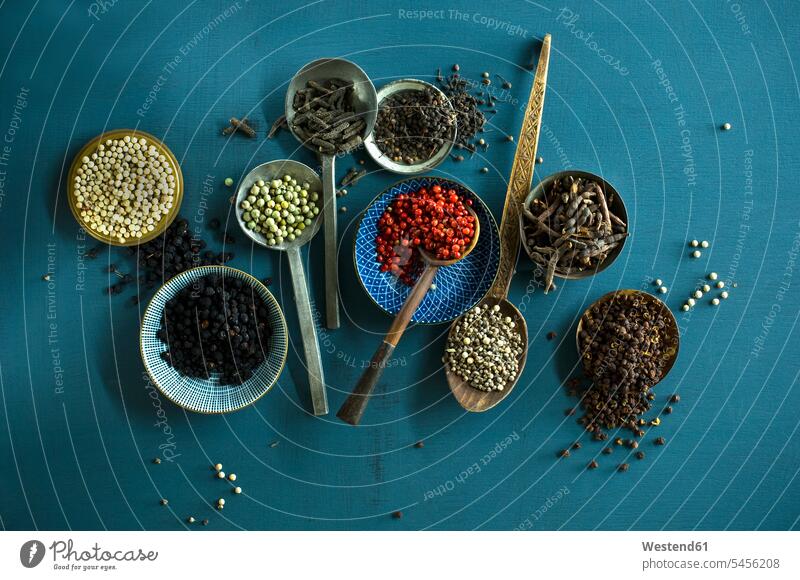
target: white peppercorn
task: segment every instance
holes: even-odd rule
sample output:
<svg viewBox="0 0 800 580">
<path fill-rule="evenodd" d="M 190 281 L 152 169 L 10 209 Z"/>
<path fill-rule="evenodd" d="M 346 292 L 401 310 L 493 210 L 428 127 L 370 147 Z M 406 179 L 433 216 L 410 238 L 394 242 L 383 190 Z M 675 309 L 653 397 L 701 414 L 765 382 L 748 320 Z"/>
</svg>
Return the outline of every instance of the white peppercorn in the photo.
<svg viewBox="0 0 800 580">
<path fill-rule="evenodd" d="M 475 307 L 458 320 L 450 333 L 443 361 L 451 371 L 459 376 L 473 387 L 483 391 L 503 391 L 509 381 L 514 379 L 519 369 L 519 360 L 523 353 L 525 346 L 515 328 L 515 324 L 510 317 L 501 315 L 499 306 L 484 305 Z"/>
<path fill-rule="evenodd" d="M 76 208 L 87 227 L 96 233 L 113 238 L 122 243 L 132 239 L 138 239 L 155 230 L 161 220 L 168 215 L 173 206 L 177 184 L 175 172 L 171 161 L 143 137 L 124 136 L 120 139 L 108 139 L 98 145 L 95 151 L 83 157 L 74 177 L 73 190 Z"/>
</svg>

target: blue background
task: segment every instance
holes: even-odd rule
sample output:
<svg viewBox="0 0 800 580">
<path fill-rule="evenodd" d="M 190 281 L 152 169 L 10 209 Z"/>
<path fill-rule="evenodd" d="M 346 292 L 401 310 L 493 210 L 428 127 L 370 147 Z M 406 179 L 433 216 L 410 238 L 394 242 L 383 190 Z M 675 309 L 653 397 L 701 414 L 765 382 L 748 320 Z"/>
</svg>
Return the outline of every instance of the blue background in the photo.
<svg viewBox="0 0 800 580">
<path fill-rule="evenodd" d="M 797 319 L 798 184 L 798 15 L 791 2 L 516 2 L 424 3 L 438 12 L 423 20 L 409 12 L 417 3 L 345 2 L 107 2 L 105 12 L 85 1 L 11 1 L 0 3 L 0 136 L 4 141 L 0 227 L 3 235 L 0 339 L 0 526 L 7 529 L 182 529 L 187 515 L 211 519 L 208 529 L 782 529 L 797 528 L 800 512 Z M 137 127 L 162 138 L 181 160 L 187 186 L 181 214 L 194 221 L 229 216 L 227 177 L 239 178 L 257 163 L 288 156 L 310 163 L 314 159 L 285 132 L 268 142 L 263 132 L 281 111 L 287 80 L 306 62 L 322 56 L 343 56 L 359 63 L 378 85 L 399 77 L 432 78 L 437 68 L 459 63 L 464 75 L 475 79 L 485 69 L 511 80 L 516 101 L 498 107 L 485 156 L 441 166 L 441 173 L 462 180 L 480 194 L 499 218 L 514 150 L 501 136 L 518 132 L 533 75 L 522 67 L 545 32 L 554 36 L 537 178 L 570 166 L 600 173 L 623 192 L 633 235 L 615 266 L 592 279 L 559 284 L 558 291 L 544 297 L 523 257 L 510 294 L 527 319 L 531 346 L 523 379 L 502 406 L 484 414 L 465 414 L 449 394 L 439 363 L 447 326 L 412 327 L 396 351 L 399 367 L 388 371 L 360 429 L 350 428 L 333 416 L 391 321 L 370 302 L 355 277 L 351 254 L 354 222 L 373 196 L 397 179 L 368 162 L 370 173 L 342 202 L 340 274 L 345 322 L 339 331 L 320 333 L 332 414 L 312 417 L 295 332 L 287 366 L 275 389 L 252 407 L 225 417 L 186 414 L 148 388 L 137 348 L 140 308 L 105 294 L 107 264 L 134 267 L 121 250 L 105 248 L 94 262 L 82 256 L 95 243 L 82 237 L 65 201 L 64 173 L 81 144 L 108 128 Z M 682 330 L 681 356 L 669 377 L 657 389 L 659 406 L 675 391 L 683 398 L 658 429 L 668 445 L 656 448 L 649 433 L 642 446 L 648 456 L 624 475 L 613 472 L 623 453 L 600 457 L 601 468 L 589 473 L 584 466 L 600 450 L 563 411 L 571 405 L 560 383 L 574 373 L 576 317 L 595 299 L 616 287 L 649 288 L 655 277 L 663 278 Z M 270 276 L 291 328 L 297 327 L 286 264 L 277 253 L 251 248 L 236 231 L 235 265 L 260 277 Z M 702 301 L 688 316 L 678 308 L 703 275 L 712 270 L 739 285 L 718 309 Z M 259 139 L 225 139 L 219 134 L 228 117 L 247 114 L 260 127 Z M 322 235 L 309 248 L 312 294 L 321 302 Z M 218 461 L 237 474 L 245 494 L 234 498 L 208 467 Z M 569 460 L 557 461 L 555 452 L 579 437 L 586 443 Z M 688 258 L 688 239 L 712 241 L 700 260 Z M 229 498 L 223 513 L 209 506 L 219 496 Z M 51 263 L 54 273 L 51 285 L 40 279 Z M 355 161 L 339 163 L 341 176 Z"/>
</svg>

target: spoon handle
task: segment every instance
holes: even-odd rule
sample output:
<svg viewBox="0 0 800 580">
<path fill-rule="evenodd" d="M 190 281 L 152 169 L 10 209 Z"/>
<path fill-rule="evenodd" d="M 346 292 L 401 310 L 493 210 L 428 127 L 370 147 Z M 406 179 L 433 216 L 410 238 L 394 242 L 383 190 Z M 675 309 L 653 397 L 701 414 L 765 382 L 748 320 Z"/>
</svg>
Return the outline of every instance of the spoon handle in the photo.
<svg viewBox="0 0 800 580">
<path fill-rule="evenodd" d="M 496 299 L 503 298 L 507 295 L 517 259 L 520 239 L 519 216 L 522 205 L 530 190 L 542 117 L 547 78 L 551 39 L 550 34 L 546 34 L 541 49 L 537 69 L 526 109 L 514 159 L 503 211 L 500 228 L 501 252 L 499 270 L 489 294 Z"/>
<path fill-rule="evenodd" d="M 322 155 L 322 165 L 324 234 L 325 248 L 325 265 L 326 325 L 328 329 L 338 329 L 340 325 L 338 298 L 338 262 L 337 239 L 337 218 L 335 172 L 335 155 Z"/>
<path fill-rule="evenodd" d="M 414 314 L 430 288 L 438 269 L 437 265 L 427 265 L 393 322 L 383 341 L 374 354 L 367 368 L 362 375 L 354 390 L 341 407 L 337 414 L 340 419 L 354 426 L 358 425 L 365 410 L 372 392 L 395 348 Z"/>
<path fill-rule="evenodd" d="M 299 247 L 289 247 L 286 251 L 288 256 L 291 275 L 305 356 L 305 360 L 308 371 L 309 383 L 314 414 L 318 416 L 328 414 L 328 408 L 321 357 L 314 319 L 312 313 L 309 295 Z"/>
</svg>

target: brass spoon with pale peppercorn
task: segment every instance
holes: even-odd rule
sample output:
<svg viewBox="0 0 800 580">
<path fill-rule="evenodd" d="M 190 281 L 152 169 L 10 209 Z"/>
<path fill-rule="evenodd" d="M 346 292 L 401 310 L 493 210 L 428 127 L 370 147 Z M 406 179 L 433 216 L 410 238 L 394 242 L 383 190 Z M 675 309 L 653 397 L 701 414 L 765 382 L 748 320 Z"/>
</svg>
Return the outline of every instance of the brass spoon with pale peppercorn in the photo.
<svg viewBox="0 0 800 580">
<path fill-rule="evenodd" d="M 358 425 L 365 410 L 372 392 L 395 348 L 415 312 L 427 294 L 440 267 L 450 266 L 467 257 L 476 246 L 480 232 L 480 223 L 477 215 L 471 207 L 465 206 L 466 211 L 474 218 L 474 236 L 459 258 L 448 260 L 437 259 L 420 246 L 417 249 L 425 265 L 423 270 L 394 320 L 383 341 L 374 354 L 367 369 L 362 375 L 354 390 L 344 403 L 337 414 L 340 419 L 352 425 Z"/>
<path fill-rule="evenodd" d="M 516 264 L 520 244 L 519 217 L 522 204 L 530 189 L 541 123 L 546 86 L 551 42 L 551 36 L 546 34 L 543 41 L 538 64 L 523 122 L 511 172 L 500 228 L 501 252 L 500 263 L 497 276 L 487 295 L 479 305 L 498 306 L 503 317 L 510 317 L 524 347 L 519 359 L 516 375 L 499 389 L 484 390 L 474 387 L 446 365 L 445 370 L 448 384 L 455 398 L 464 409 L 471 412 L 481 412 L 493 408 L 511 393 L 522 372 L 526 361 L 528 340 L 526 323 L 521 313 L 507 298 L 509 288 Z M 456 326 L 455 322 L 449 331 L 452 335 Z"/>
</svg>

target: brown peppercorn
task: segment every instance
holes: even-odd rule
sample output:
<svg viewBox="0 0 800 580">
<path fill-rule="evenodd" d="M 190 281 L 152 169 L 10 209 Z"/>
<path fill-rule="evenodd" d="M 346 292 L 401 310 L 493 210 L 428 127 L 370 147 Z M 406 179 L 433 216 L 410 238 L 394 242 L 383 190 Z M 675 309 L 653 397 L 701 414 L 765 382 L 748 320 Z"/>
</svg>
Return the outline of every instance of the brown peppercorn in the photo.
<svg viewBox="0 0 800 580">
<path fill-rule="evenodd" d="M 620 472 L 624 472 L 628 471 L 629 467 L 629 464 L 627 463 L 623 463 L 619 465 L 618 469 Z"/>
<path fill-rule="evenodd" d="M 573 449 L 581 449 L 582 445 L 579 441 L 576 441 L 572 446 Z"/>
<path fill-rule="evenodd" d="M 663 413 L 666 414 L 670 414 L 673 412 L 673 408 L 670 406 L 668 406 L 664 408 Z"/>
<path fill-rule="evenodd" d="M 392 517 L 395 519 L 400 519 L 404 516 L 403 515 L 402 511 L 399 511 L 399 510 L 392 513 Z"/>
<path fill-rule="evenodd" d="M 424 447 L 424 443 L 423 441 L 419 441 L 414 444 L 415 449 L 416 448 L 422 448 Z"/>
<path fill-rule="evenodd" d="M 565 458 L 569 457 L 570 455 L 570 451 L 567 449 L 563 449 L 558 452 L 558 457 Z"/>
<path fill-rule="evenodd" d="M 637 441 L 633 440 L 632 439 L 629 443 L 629 446 L 633 449 L 634 449 L 638 448 L 639 444 Z"/>
<path fill-rule="evenodd" d="M 553 340 L 557 335 L 555 332 L 551 331 L 549 332 L 548 332 L 546 336 L 547 340 Z"/>
<path fill-rule="evenodd" d="M 637 459 L 641 460 L 644 459 L 645 455 L 644 451 L 638 451 L 636 454 Z"/>
<path fill-rule="evenodd" d="M 592 460 L 588 465 L 588 468 L 591 469 L 596 469 L 599 465 L 597 461 L 596 460 Z"/>
<path fill-rule="evenodd" d="M 660 436 L 656 438 L 654 442 L 655 444 L 661 446 L 665 445 L 665 438 L 661 436 Z"/>
<path fill-rule="evenodd" d="M 602 450 L 602 453 L 608 455 L 614 452 L 612 447 L 607 447 Z"/>
<path fill-rule="evenodd" d="M 681 400 L 679 395 L 677 394 L 673 394 L 670 399 L 671 402 L 673 403 L 677 403 Z"/>
</svg>

